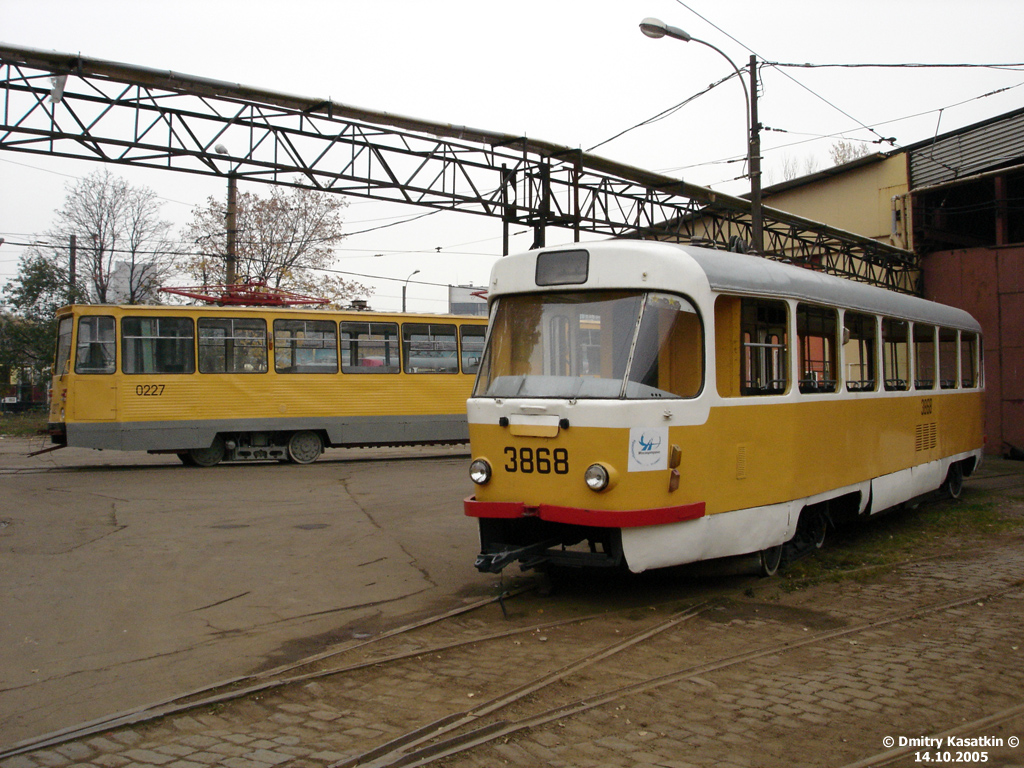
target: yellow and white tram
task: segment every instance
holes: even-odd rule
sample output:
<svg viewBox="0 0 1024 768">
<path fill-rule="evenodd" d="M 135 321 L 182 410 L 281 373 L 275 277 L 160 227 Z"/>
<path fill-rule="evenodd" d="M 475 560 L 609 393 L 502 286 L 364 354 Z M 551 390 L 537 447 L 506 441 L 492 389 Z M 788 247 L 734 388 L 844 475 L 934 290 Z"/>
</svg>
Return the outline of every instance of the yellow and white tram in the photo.
<svg viewBox="0 0 1024 768">
<path fill-rule="evenodd" d="M 495 265 L 490 282 L 491 320 L 483 362 L 468 409 L 475 495 L 465 502 L 465 514 L 479 519 L 481 547 L 477 568 L 495 573 L 508 564 L 626 565 L 632 572 L 725 556 L 759 552 L 764 572 L 775 572 L 787 542 L 820 547 L 829 518 L 873 514 L 945 485 L 954 493 L 982 459 L 983 437 L 982 329 L 971 316 L 960 310 L 762 258 L 660 242 L 610 241 L 508 256 Z"/>
<path fill-rule="evenodd" d="M 326 446 L 369 446 L 467 442 L 465 406 L 482 355 L 486 318 L 268 308 L 76 305 L 60 309 L 49 419 L 50 440 L 59 445 L 106 449 L 177 453 L 186 464 L 212 465 L 224 460 L 282 459 L 300 463 L 313 462 Z"/>
</svg>

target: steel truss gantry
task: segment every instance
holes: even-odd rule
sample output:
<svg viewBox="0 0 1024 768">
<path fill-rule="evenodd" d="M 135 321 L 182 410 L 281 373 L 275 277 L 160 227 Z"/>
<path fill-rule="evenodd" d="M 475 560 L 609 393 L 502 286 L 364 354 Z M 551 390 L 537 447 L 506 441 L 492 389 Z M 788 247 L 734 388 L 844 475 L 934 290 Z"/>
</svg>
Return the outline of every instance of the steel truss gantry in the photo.
<svg viewBox="0 0 1024 768">
<path fill-rule="evenodd" d="M 352 196 L 500 218 L 504 223 L 506 251 L 510 224 L 533 227 L 535 247 L 544 246 L 547 226 L 614 237 L 655 238 L 725 247 L 750 240 L 750 201 L 543 141 L 360 109 L 330 101 L 284 94 L 215 80 L 73 55 L 0 45 L 0 87 L 3 91 L 0 149 L 116 163 L 302 187 Z M 916 293 L 920 265 L 914 253 L 780 211 L 764 208 L 764 255 L 906 293 Z"/>
</svg>

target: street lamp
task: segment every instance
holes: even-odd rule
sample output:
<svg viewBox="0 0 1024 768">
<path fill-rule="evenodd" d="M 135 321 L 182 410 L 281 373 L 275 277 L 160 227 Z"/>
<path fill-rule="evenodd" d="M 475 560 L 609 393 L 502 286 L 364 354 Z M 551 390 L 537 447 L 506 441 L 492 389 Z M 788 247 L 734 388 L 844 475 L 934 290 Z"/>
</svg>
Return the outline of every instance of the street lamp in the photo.
<svg viewBox="0 0 1024 768">
<path fill-rule="evenodd" d="M 647 17 L 640 24 L 640 28 L 644 35 L 653 39 L 658 39 L 666 36 L 685 42 L 693 42 L 701 44 L 715 51 L 728 61 L 735 71 L 744 90 L 747 137 L 747 150 L 746 154 L 751 185 L 751 237 L 753 250 L 759 253 L 763 251 L 763 222 L 761 206 L 759 125 L 757 118 L 756 83 L 756 56 L 750 56 L 750 72 L 752 95 L 743 79 L 742 72 L 728 55 L 712 44 L 692 36 L 680 28 L 669 25 L 656 18 Z"/>
<path fill-rule="evenodd" d="M 412 277 L 421 271 L 417 269 L 408 276 L 403 284 L 402 291 L 402 312 L 405 313 L 406 311 L 406 302 L 407 286 L 409 281 Z"/>
<path fill-rule="evenodd" d="M 226 215 L 226 246 L 225 285 L 235 285 L 236 279 L 236 267 L 237 257 L 236 253 L 237 215 L 237 178 L 233 170 L 228 171 L 228 193 Z M 214 148 L 215 152 L 222 155 L 229 155 L 228 149 L 222 144 L 218 143 Z"/>
</svg>

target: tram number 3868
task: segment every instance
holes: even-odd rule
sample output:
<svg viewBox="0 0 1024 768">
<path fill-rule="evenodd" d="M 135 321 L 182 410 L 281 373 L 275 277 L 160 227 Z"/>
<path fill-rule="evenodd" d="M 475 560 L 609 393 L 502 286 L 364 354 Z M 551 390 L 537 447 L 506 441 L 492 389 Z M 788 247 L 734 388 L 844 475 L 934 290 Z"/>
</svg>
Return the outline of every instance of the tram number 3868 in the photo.
<svg viewBox="0 0 1024 768">
<path fill-rule="evenodd" d="M 506 472 L 515 473 L 531 474 L 535 472 L 541 474 L 549 474 L 553 472 L 560 475 L 569 473 L 569 462 L 568 451 L 563 448 L 554 449 L 540 448 L 534 449 L 527 447 L 517 449 L 512 447 L 504 447 L 504 453 L 508 459 L 504 468 Z"/>
</svg>

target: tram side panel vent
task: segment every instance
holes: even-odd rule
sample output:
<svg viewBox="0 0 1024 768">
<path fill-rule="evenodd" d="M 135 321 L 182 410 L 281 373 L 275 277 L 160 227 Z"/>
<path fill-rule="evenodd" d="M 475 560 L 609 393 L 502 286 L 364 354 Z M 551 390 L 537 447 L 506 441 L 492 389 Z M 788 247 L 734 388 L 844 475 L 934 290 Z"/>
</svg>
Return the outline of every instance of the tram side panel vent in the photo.
<svg viewBox="0 0 1024 768">
<path fill-rule="evenodd" d="M 915 431 L 915 451 L 919 452 L 933 449 L 937 447 L 937 422 L 918 424 Z"/>
</svg>

